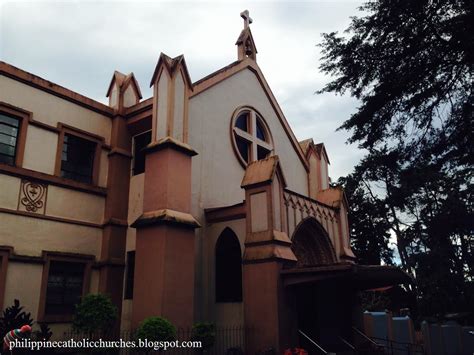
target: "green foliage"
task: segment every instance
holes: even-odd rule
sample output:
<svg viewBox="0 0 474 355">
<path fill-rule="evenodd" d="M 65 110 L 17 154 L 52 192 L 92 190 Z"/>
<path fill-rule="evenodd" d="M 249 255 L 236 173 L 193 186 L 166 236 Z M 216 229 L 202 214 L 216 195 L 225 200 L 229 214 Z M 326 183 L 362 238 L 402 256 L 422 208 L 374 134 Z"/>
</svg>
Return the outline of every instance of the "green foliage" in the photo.
<svg viewBox="0 0 474 355">
<path fill-rule="evenodd" d="M 422 317 L 453 312 L 474 312 L 474 301 L 472 292 L 474 276 L 474 213 L 473 192 L 474 135 L 473 36 L 473 2 L 466 0 L 427 1 L 394 0 L 378 0 L 365 3 L 363 17 L 354 17 L 343 37 L 335 33 L 324 34 L 322 71 L 334 77 L 320 92 L 349 93 L 361 101 L 358 109 L 340 128 L 351 131 L 350 142 L 356 142 L 368 152 L 351 175 L 340 181 L 346 187 L 352 210 L 350 216 L 354 249 L 363 262 L 389 261 L 389 235 L 394 237 L 398 254 L 393 260 L 416 278 L 415 288 L 418 294 L 418 306 Z"/>
<path fill-rule="evenodd" d="M 24 325 L 29 325 L 31 328 L 33 324 L 33 320 L 30 313 L 26 313 L 20 305 L 19 300 L 15 299 L 14 304 L 3 311 L 2 317 L 0 317 L 0 339 L 3 339 L 6 333 L 14 329 L 20 329 Z M 35 331 L 31 334 L 31 340 L 49 340 L 53 334 L 46 323 L 38 323 L 41 328 Z M 56 352 L 51 349 L 41 349 L 35 353 L 39 355 L 44 354 L 52 354 Z M 14 354 L 20 355 L 29 353 L 27 349 L 17 349 Z"/>
<path fill-rule="evenodd" d="M 30 313 L 26 313 L 21 305 L 19 300 L 15 299 L 13 305 L 6 308 L 3 312 L 2 317 L 0 317 L 0 337 L 2 340 L 6 333 L 14 329 L 18 329 L 25 325 L 33 326 L 33 320 Z"/>
<path fill-rule="evenodd" d="M 390 224 L 386 219 L 386 207 L 381 201 L 375 200 L 370 196 L 370 192 L 359 180 L 355 179 L 353 175 L 348 176 L 340 179 L 338 183 L 344 186 L 346 195 L 350 206 L 348 213 L 351 237 L 351 246 L 357 258 L 358 263 L 364 265 L 379 265 L 382 261 L 389 265 L 392 261 L 392 251 L 389 246 L 390 230 Z"/>
<path fill-rule="evenodd" d="M 112 327 L 118 316 L 118 311 L 116 307 L 108 296 L 100 294 L 89 294 L 82 299 L 81 303 L 76 306 L 76 309 L 73 322 L 73 329 L 76 331 L 89 333 L 98 332 L 105 332 L 111 327 Z"/>
<path fill-rule="evenodd" d="M 193 326 L 192 331 L 192 335 L 191 339 L 194 341 L 200 341 L 202 345 L 202 351 L 210 348 L 214 345 L 216 336 L 216 331 L 214 323 L 203 323 L 197 323 Z"/>
<path fill-rule="evenodd" d="M 53 333 L 52 332 L 47 323 L 38 323 L 40 327 L 40 329 L 34 332 L 34 337 L 36 340 L 47 341 L 51 338 Z"/>
<path fill-rule="evenodd" d="M 464 289 L 464 285 L 458 274 L 453 273 L 450 271 L 453 267 L 451 260 L 443 255 L 436 255 L 432 252 L 416 254 L 415 256 L 418 276 L 417 283 L 420 298 L 419 307 L 419 312 L 424 315 L 428 315 L 439 320 L 443 318 L 446 314 L 456 311 L 464 311 L 469 310 L 469 302 L 473 301 L 472 296 Z"/>
<path fill-rule="evenodd" d="M 159 317 L 149 317 L 144 320 L 138 327 L 136 335 L 137 339 L 152 341 L 172 341 L 176 340 L 176 328 L 167 320 L 163 318 Z"/>
<path fill-rule="evenodd" d="M 40 327 L 40 329 L 33 332 L 32 336 L 32 340 L 41 341 L 46 341 L 50 340 L 53 334 L 48 325 L 49 324 L 43 323 L 37 323 Z M 56 353 L 55 349 L 47 348 L 42 348 L 39 350 L 35 350 L 35 355 L 47 355 L 54 354 Z"/>
<path fill-rule="evenodd" d="M 351 142 L 360 142 L 363 147 L 369 149 L 388 138 L 405 140 L 412 137 L 415 148 L 420 137 L 416 134 L 437 135 L 443 133 L 434 129 L 439 120 L 452 133 L 466 135 L 473 132 L 461 132 L 459 123 L 469 124 L 469 115 L 462 115 L 463 109 L 469 108 L 472 115 L 473 74 L 472 69 L 474 58 L 472 35 L 474 28 L 472 0 L 429 1 L 393 0 L 369 1 L 360 8 L 368 14 L 364 17 L 354 17 L 350 26 L 346 31 L 346 36 L 340 36 L 335 32 L 324 35 L 322 72 L 335 76 L 334 80 L 326 85 L 321 91 L 343 93 L 347 91 L 360 100 L 362 105 L 342 127 L 353 131 Z"/>
</svg>

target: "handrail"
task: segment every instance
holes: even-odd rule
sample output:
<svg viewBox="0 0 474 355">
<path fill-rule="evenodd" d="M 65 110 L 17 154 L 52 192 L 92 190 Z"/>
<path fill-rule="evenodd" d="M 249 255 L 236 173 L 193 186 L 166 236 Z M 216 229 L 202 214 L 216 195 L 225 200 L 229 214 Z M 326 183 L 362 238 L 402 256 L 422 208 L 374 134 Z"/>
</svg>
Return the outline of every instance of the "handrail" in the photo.
<svg viewBox="0 0 474 355">
<path fill-rule="evenodd" d="M 356 327 L 353 327 L 351 328 L 366 340 L 370 342 L 372 344 L 378 347 L 382 345 L 378 343 L 371 338 L 369 337 L 361 331 Z"/>
<path fill-rule="evenodd" d="M 339 336 L 339 339 L 346 345 L 351 348 L 351 350 L 355 351 L 356 349 L 353 345 L 343 338 L 344 337 Z"/>
<path fill-rule="evenodd" d="M 421 345 L 419 344 L 407 342 L 404 342 L 388 339 L 383 338 L 373 337 L 373 339 L 378 340 L 389 342 L 390 342 L 403 345 Z"/>
<path fill-rule="evenodd" d="M 374 337 L 374 339 L 384 341 L 388 343 L 388 347 L 393 350 L 406 350 L 406 346 L 407 347 L 414 349 L 414 354 L 418 353 L 423 354 L 424 352 L 424 348 L 422 344 L 419 344 L 407 342 L 402 342 L 389 339 L 385 339 L 379 338 Z"/>
<path fill-rule="evenodd" d="M 297 331 L 302 335 L 314 345 L 324 354 L 327 355 L 330 354 L 325 350 L 318 344 L 312 339 L 302 331 L 300 330 Z"/>
</svg>

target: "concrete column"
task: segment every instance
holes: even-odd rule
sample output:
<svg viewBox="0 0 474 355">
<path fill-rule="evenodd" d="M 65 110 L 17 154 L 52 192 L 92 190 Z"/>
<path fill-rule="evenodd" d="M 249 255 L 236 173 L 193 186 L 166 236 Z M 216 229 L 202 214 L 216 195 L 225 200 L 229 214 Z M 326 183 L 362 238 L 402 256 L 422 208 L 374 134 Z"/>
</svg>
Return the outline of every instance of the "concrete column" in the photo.
<svg viewBox="0 0 474 355">
<path fill-rule="evenodd" d="M 285 185 L 285 181 L 279 165 L 277 155 L 266 159 L 252 163 L 247 168 L 242 184 L 246 192 L 247 224 L 243 271 L 243 295 L 245 322 L 248 329 L 246 336 L 246 352 L 252 354 L 272 348 L 276 349 L 278 353 L 294 344 L 296 340 L 295 328 L 296 320 L 289 293 L 284 289 L 279 273 L 286 264 L 295 264 L 296 258 L 291 249 L 291 242 L 284 230 L 285 210 L 283 206 L 283 189 Z"/>
<path fill-rule="evenodd" d="M 128 210 L 128 196 L 130 177 L 131 145 L 131 137 L 127 128 L 127 123 L 123 113 L 125 108 L 138 103 L 141 98 L 140 90 L 132 72 L 126 75 L 116 71 L 111 80 L 107 94 L 109 98 L 109 105 L 114 108 L 115 114 L 112 120 L 111 140 L 110 142 L 111 150 L 108 155 L 107 196 L 105 201 L 104 224 L 102 236 L 101 253 L 99 263 L 99 292 L 110 296 L 113 303 L 118 307 L 120 321 L 121 315 L 124 273 L 126 237 L 128 224 L 127 220 Z M 118 331 L 120 327 L 119 320 L 114 328 Z"/>
<path fill-rule="evenodd" d="M 162 316 L 178 327 L 188 327 L 193 324 L 194 310 L 195 246 L 194 229 L 200 225 L 190 213 L 191 203 L 191 157 L 197 154 L 187 143 L 187 107 L 188 93 L 192 89 L 183 56 L 172 59 L 162 53 L 151 82 L 154 87 L 152 141 L 147 148 L 146 155 L 144 189 L 143 213 L 132 225 L 136 230 L 136 247 L 134 293 L 132 316 L 132 328 L 136 328 L 143 319 L 152 316 Z"/>
</svg>

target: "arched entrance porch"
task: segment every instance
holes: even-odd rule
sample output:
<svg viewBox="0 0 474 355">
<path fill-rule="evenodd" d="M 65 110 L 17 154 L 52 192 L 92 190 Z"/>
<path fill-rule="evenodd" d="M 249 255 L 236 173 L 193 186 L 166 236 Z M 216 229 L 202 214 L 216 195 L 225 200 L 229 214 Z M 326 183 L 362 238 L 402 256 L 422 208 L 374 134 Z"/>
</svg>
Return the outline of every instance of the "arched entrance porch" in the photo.
<svg viewBox="0 0 474 355">
<path fill-rule="evenodd" d="M 291 248 L 298 259 L 296 267 L 308 267 L 312 266 L 333 264 L 337 262 L 337 258 L 331 241 L 329 236 L 321 224 L 314 217 L 308 217 L 300 222 L 296 228 L 291 239 L 292 243 Z"/>
<path fill-rule="evenodd" d="M 334 274 L 331 270 L 338 266 L 336 254 L 330 238 L 326 231 L 315 218 L 309 217 L 299 223 L 293 235 L 291 248 L 298 259 L 296 265 L 291 267 L 292 272 L 299 272 L 303 274 L 311 270 L 311 281 L 298 283 L 288 287 L 288 291 L 293 294 L 298 329 L 302 331 L 328 351 L 348 350 L 341 339 L 349 339 L 351 335 L 352 317 L 352 311 L 355 294 L 350 281 L 346 279 L 346 274 Z M 311 351 L 316 349 L 309 343 L 307 339 L 300 335 L 299 338 L 300 346 Z M 319 273 L 319 277 L 314 278 L 314 273 Z"/>
</svg>

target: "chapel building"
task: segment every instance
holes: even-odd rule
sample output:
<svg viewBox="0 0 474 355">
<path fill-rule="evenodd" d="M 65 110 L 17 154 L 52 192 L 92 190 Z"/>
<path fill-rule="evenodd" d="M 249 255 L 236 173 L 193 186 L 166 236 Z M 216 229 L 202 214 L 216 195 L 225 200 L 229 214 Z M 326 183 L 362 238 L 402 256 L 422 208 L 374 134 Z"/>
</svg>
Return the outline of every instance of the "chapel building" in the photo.
<svg viewBox="0 0 474 355">
<path fill-rule="evenodd" d="M 0 309 L 12 305 L 15 299 L 39 322 L 47 322 L 56 334 L 70 326 L 75 304 L 87 293 L 103 293 L 109 295 L 120 310 L 120 330 L 132 330 L 147 316 L 164 316 L 177 326 L 188 327 L 198 321 L 214 322 L 218 325 L 242 325 L 248 329 L 243 347 L 248 355 L 271 347 L 280 350 L 306 342 L 300 331 L 329 348 L 340 336 L 350 340 L 351 326 L 356 323 L 357 291 L 399 283 L 402 278 L 395 268 L 379 266 L 358 266 L 350 245 L 350 231 L 347 218 L 348 202 L 341 187 L 331 187 L 328 173 L 329 157 L 323 144 L 310 139 L 298 141 L 257 63 L 257 50 L 250 28 L 249 12 L 243 12 L 244 28 L 237 40 L 237 60 L 196 82 L 191 80 L 184 56 L 171 58 L 161 53 L 150 83 L 154 96 L 143 100 L 139 85 L 133 74 L 114 73 L 107 91 L 109 104 L 105 105 L 8 64 L 0 61 Z"/>
</svg>

